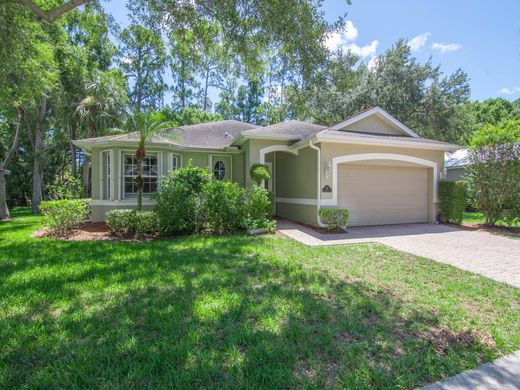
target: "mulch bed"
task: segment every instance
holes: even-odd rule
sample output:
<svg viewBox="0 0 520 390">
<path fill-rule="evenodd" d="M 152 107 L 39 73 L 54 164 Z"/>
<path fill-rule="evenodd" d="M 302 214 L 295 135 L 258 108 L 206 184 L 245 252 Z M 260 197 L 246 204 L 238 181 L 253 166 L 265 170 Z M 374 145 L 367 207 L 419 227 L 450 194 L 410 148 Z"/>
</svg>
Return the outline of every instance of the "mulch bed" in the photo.
<svg viewBox="0 0 520 390">
<path fill-rule="evenodd" d="M 50 237 L 56 239 L 72 241 L 81 241 L 100 240 L 104 241 L 109 240 L 120 240 L 120 238 L 111 234 L 105 222 L 86 222 L 82 224 L 69 235 L 65 236 L 60 236 L 53 233 L 46 228 L 45 227 L 40 229 L 31 235 L 33 238 Z"/>
<path fill-rule="evenodd" d="M 113 240 L 117 241 L 134 242 L 144 242 L 166 237 L 144 237 L 140 238 L 128 237 L 122 237 L 115 235 L 110 232 L 106 223 L 104 222 L 85 222 L 78 227 L 79 228 L 73 230 L 72 233 L 66 236 L 56 234 L 44 227 L 38 230 L 31 235 L 31 237 L 36 238 L 50 237 L 50 238 L 67 241 L 90 241 L 94 240 L 103 241 Z M 275 236 L 280 237 L 285 236 L 276 230 Z"/>
<path fill-rule="evenodd" d="M 515 227 L 493 226 L 487 225 L 479 223 L 471 222 L 464 222 L 461 224 L 448 224 L 460 229 L 472 231 L 482 231 L 491 233 L 506 234 L 520 234 L 520 227 Z"/>
</svg>

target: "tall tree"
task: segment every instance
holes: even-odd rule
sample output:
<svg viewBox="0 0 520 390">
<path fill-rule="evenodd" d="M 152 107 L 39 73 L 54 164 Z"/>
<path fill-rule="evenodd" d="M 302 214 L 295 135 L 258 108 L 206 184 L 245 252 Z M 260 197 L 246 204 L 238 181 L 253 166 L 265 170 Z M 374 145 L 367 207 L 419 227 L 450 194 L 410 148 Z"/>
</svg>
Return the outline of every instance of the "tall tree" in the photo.
<svg viewBox="0 0 520 390">
<path fill-rule="evenodd" d="M 179 29 L 170 33 L 170 64 L 173 83 L 171 90 L 173 93 L 173 99 L 177 109 L 182 110 L 195 105 L 197 95 L 201 85 L 200 80 L 197 76 L 198 62 L 198 57 L 196 50 L 196 42 L 193 31 L 185 29 Z"/>
<path fill-rule="evenodd" d="M 455 126 L 456 107 L 468 100 L 470 91 L 467 76 L 461 69 L 448 76 L 443 76 L 439 66 L 433 66 L 430 60 L 425 63 L 420 63 L 413 57 L 406 41 L 400 39 L 393 47 L 376 58 L 370 68 L 349 53 L 341 53 L 332 57 L 310 82 L 292 89 L 291 100 L 297 117 L 312 118 L 319 123 L 330 125 L 371 106 L 380 106 L 417 131 L 423 136 L 450 141 L 457 142 L 466 130 L 464 126 L 459 128 Z"/>
<path fill-rule="evenodd" d="M 164 93 L 167 87 L 163 79 L 163 75 L 167 64 L 166 50 L 162 39 L 159 33 L 139 25 L 133 24 L 122 31 L 119 38 L 121 42 L 120 49 L 120 65 L 123 70 L 128 81 L 128 93 L 130 100 L 132 109 L 140 111 L 157 110 L 162 106 Z"/>
<path fill-rule="evenodd" d="M 52 45 L 49 44 L 46 30 L 38 23 L 30 12 L 18 4 L 0 4 L 0 55 L 0 106 L 0 115 L 4 120 L 16 122 L 15 126 L 7 126 L 15 132 L 12 137 L 4 137 L 0 142 L 11 142 L 10 146 L 3 148 L 7 151 L 0 168 L 0 182 L 4 183 L 0 188 L 0 218 L 10 217 L 6 202 L 5 171 L 18 147 L 21 132 L 25 123 L 21 123 L 27 112 L 35 113 L 38 105 L 56 85 L 57 77 Z"/>
</svg>

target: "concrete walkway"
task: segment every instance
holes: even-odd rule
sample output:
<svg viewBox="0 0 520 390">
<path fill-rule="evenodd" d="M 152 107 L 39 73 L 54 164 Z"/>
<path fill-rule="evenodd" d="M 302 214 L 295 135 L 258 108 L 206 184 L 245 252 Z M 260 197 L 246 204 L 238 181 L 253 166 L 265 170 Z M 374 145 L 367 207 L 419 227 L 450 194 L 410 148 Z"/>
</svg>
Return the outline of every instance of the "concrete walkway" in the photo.
<svg viewBox="0 0 520 390">
<path fill-rule="evenodd" d="M 423 224 L 412 224 L 347 228 L 346 234 L 324 234 L 317 232 L 310 228 L 285 220 L 279 220 L 278 225 L 278 230 L 287 236 L 309 246 L 316 246 L 375 242 L 390 246 L 396 249 L 431 259 L 482 275 L 500 282 L 504 282 L 516 287 L 520 287 L 520 240 L 491 234 L 486 232 L 468 231 L 445 225 Z"/>
<path fill-rule="evenodd" d="M 423 390 L 464 390 L 468 389 L 483 390 L 520 390 L 520 351 L 514 354 L 501 358 L 492 363 L 485 364 L 473 370 L 468 371 L 442 381 L 424 387 Z"/>
</svg>

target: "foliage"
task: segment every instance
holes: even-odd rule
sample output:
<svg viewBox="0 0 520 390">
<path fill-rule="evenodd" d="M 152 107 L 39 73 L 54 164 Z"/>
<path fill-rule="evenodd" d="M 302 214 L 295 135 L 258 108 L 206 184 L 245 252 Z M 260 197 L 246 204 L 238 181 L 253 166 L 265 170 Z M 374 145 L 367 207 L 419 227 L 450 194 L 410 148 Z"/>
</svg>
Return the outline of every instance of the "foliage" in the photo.
<svg viewBox="0 0 520 390">
<path fill-rule="evenodd" d="M 245 192 L 237 183 L 232 183 L 228 181 L 212 181 L 205 184 L 203 188 L 203 209 L 204 221 L 207 229 L 219 234 L 239 231 L 242 225 L 244 218 L 244 212 L 246 211 L 244 198 Z"/>
<path fill-rule="evenodd" d="M 106 222 L 111 232 L 121 237 L 135 237 L 139 238 L 156 236 L 159 231 L 159 223 L 157 214 L 153 211 L 142 211 L 130 209 L 120 209 L 118 210 L 111 210 L 106 215 Z"/>
<path fill-rule="evenodd" d="M 252 185 L 246 189 L 246 200 L 245 204 L 246 210 L 246 214 L 250 221 L 265 221 L 271 219 L 272 211 L 272 202 L 270 194 L 263 186 Z"/>
<path fill-rule="evenodd" d="M 68 173 L 62 175 L 56 175 L 53 180 L 52 184 L 47 186 L 47 190 L 49 199 L 53 200 L 68 199 L 79 199 L 82 193 L 82 189 L 80 180 L 74 177 Z"/>
<path fill-rule="evenodd" d="M 253 180 L 260 186 L 262 182 L 262 181 L 266 181 L 271 179 L 271 174 L 269 171 L 268 167 L 264 164 L 258 164 L 258 163 L 252 165 L 249 172 L 252 179 Z"/>
<path fill-rule="evenodd" d="M 121 44 L 119 53 L 120 59 L 120 65 L 128 80 L 130 80 L 128 94 L 131 104 L 131 109 L 139 111 L 157 110 L 162 106 L 163 98 L 167 86 L 163 79 L 163 75 L 167 64 L 166 48 L 159 32 L 137 24 L 133 24 L 121 31 L 120 38 Z"/>
<path fill-rule="evenodd" d="M 483 146 L 499 144 L 520 142 L 520 119 L 518 120 L 502 120 L 495 124 L 489 123 L 476 130 L 469 142 L 469 145 L 474 148 L 483 147 Z"/>
<path fill-rule="evenodd" d="M 473 146 L 469 154 L 469 164 L 467 168 L 467 181 L 470 193 L 474 195 L 473 203 L 475 207 L 485 215 L 485 223 L 494 225 L 499 219 L 504 218 L 515 220 L 520 217 L 520 140 L 519 121 L 507 121 L 495 126 L 489 125 L 476 132 L 471 142 Z"/>
<path fill-rule="evenodd" d="M 203 207 L 201 197 L 203 186 L 210 181 L 210 176 L 206 169 L 194 167 L 188 161 L 188 165 L 179 169 L 172 171 L 167 177 L 162 180 L 160 189 L 156 196 L 157 203 L 155 209 L 159 218 L 161 233 L 166 235 L 175 234 L 189 234 L 197 232 L 203 227 L 203 222 L 202 217 Z"/>
<path fill-rule="evenodd" d="M 439 184 L 439 209 L 441 216 L 441 220 L 444 222 L 461 223 L 463 219 L 465 208 L 467 203 L 465 193 L 464 182 L 460 181 L 441 181 Z"/>
<path fill-rule="evenodd" d="M 310 119 L 321 124 L 332 125 L 368 107 L 379 106 L 416 131 L 422 136 L 456 142 L 467 130 L 466 121 L 459 118 L 456 108 L 468 100 L 470 91 L 467 75 L 460 69 L 450 75 L 443 76 L 439 66 L 434 66 L 430 60 L 421 64 L 413 55 L 407 42 L 401 39 L 394 46 L 375 58 L 369 68 L 357 57 L 350 53 L 336 52 L 325 65 L 317 71 L 311 82 L 307 82 L 304 86 L 292 85 L 288 91 L 288 98 L 292 109 L 297 117 Z"/>
<path fill-rule="evenodd" d="M 120 125 L 124 110 L 128 100 L 125 91 L 127 85 L 123 74 L 120 69 L 115 68 L 110 70 L 92 75 L 85 83 L 84 87 L 86 96 L 82 98 L 77 107 L 76 111 L 81 123 L 87 128 L 87 137 L 93 137 L 103 135 L 106 129 Z"/>
<path fill-rule="evenodd" d="M 319 208 L 319 215 L 322 220 L 328 227 L 328 229 L 333 230 L 339 228 L 344 228 L 347 226 L 349 217 L 349 210 L 345 209 L 335 208 Z"/>
<path fill-rule="evenodd" d="M 44 217 L 44 224 L 55 233 L 59 235 L 67 235 L 75 228 L 79 226 L 79 224 L 83 222 L 90 213 L 91 203 L 90 205 L 90 200 L 82 199 L 60 199 L 62 200 L 43 201 L 40 206 L 40 210 Z"/>
</svg>

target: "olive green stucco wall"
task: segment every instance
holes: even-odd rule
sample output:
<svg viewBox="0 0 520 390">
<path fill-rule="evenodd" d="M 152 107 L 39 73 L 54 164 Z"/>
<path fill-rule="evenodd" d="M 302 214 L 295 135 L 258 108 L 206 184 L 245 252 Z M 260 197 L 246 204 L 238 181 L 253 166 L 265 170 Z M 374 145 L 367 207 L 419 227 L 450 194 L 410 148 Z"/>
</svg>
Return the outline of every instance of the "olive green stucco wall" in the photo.
<svg viewBox="0 0 520 390">
<path fill-rule="evenodd" d="M 298 155 L 294 155 L 286 152 L 275 152 L 275 158 L 276 200 L 276 214 L 280 217 L 308 224 L 316 224 L 317 218 L 317 151 L 308 147 L 299 150 Z"/>
<path fill-rule="evenodd" d="M 121 192 L 122 169 L 121 164 L 121 159 L 122 153 L 134 153 L 135 151 L 130 148 L 115 147 L 111 148 L 94 148 L 91 153 L 93 216 L 93 221 L 100 221 L 104 220 L 106 212 L 113 209 L 135 207 L 135 199 L 123 199 Z M 195 166 L 209 169 L 210 159 L 213 163 L 220 159 L 226 164 L 226 180 L 230 180 L 243 186 L 245 181 L 244 169 L 244 153 L 240 151 L 231 153 L 226 151 L 204 151 L 198 152 L 168 149 L 169 148 L 147 148 L 147 154 L 157 153 L 159 158 L 159 168 L 161 176 L 166 176 L 171 168 L 171 163 L 170 161 L 172 154 L 180 156 L 183 166 L 187 165 L 189 160 Z M 104 151 L 111 151 L 113 168 L 112 187 L 112 194 L 111 199 L 103 199 L 103 194 L 101 188 L 102 184 L 102 176 L 100 171 L 101 163 L 101 153 Z M 143 209 L 149 209 L 153 207 L 153 202 L 150 197 L 145 195 Z"/>
</svg>

